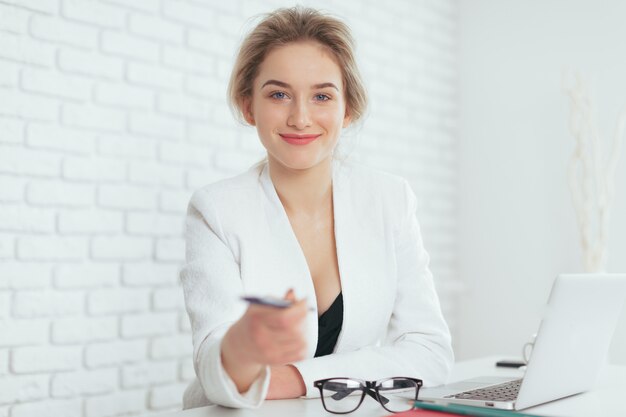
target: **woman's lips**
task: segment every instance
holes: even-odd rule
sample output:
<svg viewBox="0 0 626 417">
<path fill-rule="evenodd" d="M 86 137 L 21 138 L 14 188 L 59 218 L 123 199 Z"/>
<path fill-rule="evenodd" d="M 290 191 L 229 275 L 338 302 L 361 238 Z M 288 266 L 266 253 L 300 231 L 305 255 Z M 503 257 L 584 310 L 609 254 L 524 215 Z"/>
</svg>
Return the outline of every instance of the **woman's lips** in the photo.
<svg viewBox="0 0 626 417">
<path fill-rule="evenodd" d="M 297 145 L 305 145 L 312 142 L 320 136 L 320 134 L 308 134 L 304 135 L 286 134 L 280 134 L 281 138 L 285 141 L 290 144 Z"/>
</svg>

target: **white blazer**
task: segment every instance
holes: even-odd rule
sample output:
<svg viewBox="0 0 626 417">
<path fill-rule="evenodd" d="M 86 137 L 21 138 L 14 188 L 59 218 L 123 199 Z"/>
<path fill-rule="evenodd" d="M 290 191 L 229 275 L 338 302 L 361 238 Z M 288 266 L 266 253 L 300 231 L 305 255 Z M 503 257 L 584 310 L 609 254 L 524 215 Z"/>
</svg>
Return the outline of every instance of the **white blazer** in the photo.
<svg viewBox="0 0 626 417">
<path fill-rule="evenodd" d="M 333 354 L 314 359 L 318 333 L 318 313 L 310 313 L 306 322 L 307 358 L 294 364 L 302 376 L 307 390 L 306 397 L 320 396 L 312 381 L 332 377 L 352 377 L 367 380 L 396 376 L 407 376 L 421 378 L 427 386 L 446 382 L 453 360 L 449 330 L 442 315 L 416 217 L 416 198 L 405 179 L 346 162 L 333 162 L 333 188 L 335 240 L 344 306 L 343 326 Z M 238 408 L 259 406 L 266 396 L 270 375 L 268 366 L 245 394 L 240 394 L 221 364 L 220 344 L 227 329 L 244 314 L 247 304 L 239 300 L 242 294 L 282 296 L 292 287 L 297 297 L 306 297 L 312 307 L 316 307 L 314 288 L 306 260 L 271 180 L 267 163 L 260 163 L 241 175 L 209 185 L 195 192 L 189 204 L 186 227 L 186 262 L 180 274 L 192 329 L 194 365 L 197 377 L 184 393 L 184 409 L 213 403 Z"/>
</svg>

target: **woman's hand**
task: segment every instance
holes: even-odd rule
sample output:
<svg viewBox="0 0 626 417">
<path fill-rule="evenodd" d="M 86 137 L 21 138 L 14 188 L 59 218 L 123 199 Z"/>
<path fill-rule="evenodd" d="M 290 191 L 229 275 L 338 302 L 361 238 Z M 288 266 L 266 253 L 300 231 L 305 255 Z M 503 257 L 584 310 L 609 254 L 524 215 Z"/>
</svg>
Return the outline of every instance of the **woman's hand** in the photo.
<svg viewBox="0 0 626 417">
<path fill-rule="evenodd" d="M 233 380 L 241 393 L 247 391 L 252 383 L 258 376 L 265 365 L 282 365 L 303 359 L 306 351 L 306 340 L 304 334 L 303 327 L 307 312 L 306 300 L 296 301 L 291 289 L 284 298 L 294 302 L 292 306 L 282 309 L 272 307 L 256 305 L 250 305 L 244 315 L 227 331 L 222 342 L 221 351 L 223 367 Z"/>
<path fill-rule="evenodd" d="M 267 400 L 297 398 L 306 394 L 306 388 L 302 377 L 297 369 L 292 365 L 276 365 L 271 367 L 271 375 L 270 384 L 266 398 Z"/>
</svg>

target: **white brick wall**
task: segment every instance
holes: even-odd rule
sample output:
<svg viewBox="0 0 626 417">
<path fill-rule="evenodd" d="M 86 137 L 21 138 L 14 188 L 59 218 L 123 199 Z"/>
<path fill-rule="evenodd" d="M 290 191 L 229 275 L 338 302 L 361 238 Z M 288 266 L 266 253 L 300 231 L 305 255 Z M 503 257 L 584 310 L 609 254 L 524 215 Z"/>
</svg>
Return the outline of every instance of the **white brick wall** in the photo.
<svg viewBox="0 0 626 417">
<path fill-rule="evenodd" d="M 186 383 L 193 377 L 190 330 L 177 275 L 184 256 L 183 226 L 187 202 L 193 190 L 209 182 L 238 173 L 260 159 L 263 151 L 252 129 L 239 126 L 231 117 L 225 102 L 225 90 L 235 51 L 249 17 L 291 2 L 251 0 L 220 2 L 209 0 L 0 0 L 0 417 L 55 415 L 86 417 L 133 415 L 179 408 Z M 456 3 L 452 0 L 372 2 L 308 2 L 346 18 L 358 41 L 358 56 L 371 96 L 371 112 L 363 130 L 345 135 L 354 159 L 407 177 L 418 195 L 420 220 L 447 318 L 455 332 L 455 297 L 460 287 L 456 267 Z"/>
<path fill-rule="evenodd" d="M 141 340 L 120 340 L 107 343 L 98 343 L 90 344 L 85 347 L 85 365 L 89 368 L 97 368 L 105 366 L 118 366 L 125 363 L 133 363 L 143 359 L 147 358 L 149 341 L 146 339 Z"/>
<path fill-rule="evenodd" d="M 58 398 L 71 397 L 109 393 L 115 391 L 119 385 L 119 371 L 115 368 L 107 368 L 107 369 L 88 371 L 70 372 L 58 373 L 52 378 L 50 386 L 51 395 Z"/>
<path fill-rule="evenodd" d="M 11 362 L 10 366 L 12 371 L 17 374 L 27 374 L 47 372 L 78 370 L 82 364 L 82 346 L 31 346 L 18 348 L 14 348 L 11 357 Z"/>
</svg>

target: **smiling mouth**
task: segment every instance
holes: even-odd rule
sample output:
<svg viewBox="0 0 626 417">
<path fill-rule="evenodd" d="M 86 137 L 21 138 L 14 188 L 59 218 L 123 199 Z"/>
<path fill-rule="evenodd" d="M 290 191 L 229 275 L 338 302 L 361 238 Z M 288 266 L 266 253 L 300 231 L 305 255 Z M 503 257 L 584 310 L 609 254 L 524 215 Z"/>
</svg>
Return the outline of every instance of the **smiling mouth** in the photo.
<svg viewBox="0 0 626 417">
<path fill-rule="evenodd" d="M 292 134 L 279 134 L 284 141 L 290 144 L 297 145 L 305 145 L 312 142 L 322 134 L 306 134 L 302 135 Z"/>
</svg>

